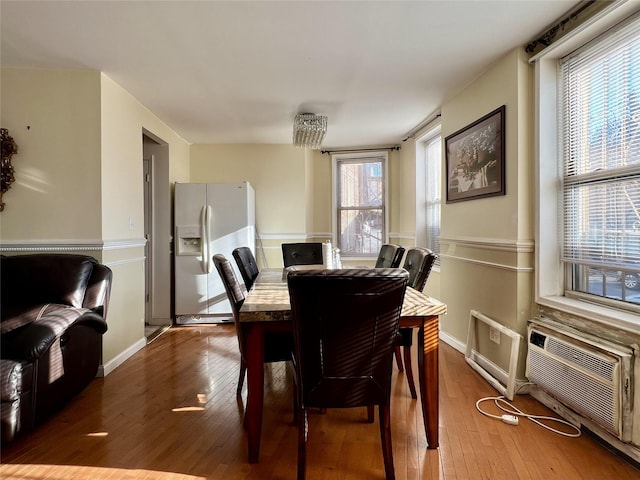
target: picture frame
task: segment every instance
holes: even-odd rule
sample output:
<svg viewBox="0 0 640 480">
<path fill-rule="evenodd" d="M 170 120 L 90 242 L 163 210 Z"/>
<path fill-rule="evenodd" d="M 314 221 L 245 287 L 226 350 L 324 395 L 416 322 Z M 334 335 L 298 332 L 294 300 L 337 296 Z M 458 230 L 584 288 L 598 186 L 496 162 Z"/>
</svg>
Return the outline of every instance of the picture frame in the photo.
<svg viewBox="0 0 640 480">
<path fill-rule="evenodd" d="M 505 195 L 505 143 L 504 139 L 506 106 L 502 106 L 445 138 L 445 149 L 447 184 L 446 203 L 451 203 L 492 196 Z"/>
</svg>

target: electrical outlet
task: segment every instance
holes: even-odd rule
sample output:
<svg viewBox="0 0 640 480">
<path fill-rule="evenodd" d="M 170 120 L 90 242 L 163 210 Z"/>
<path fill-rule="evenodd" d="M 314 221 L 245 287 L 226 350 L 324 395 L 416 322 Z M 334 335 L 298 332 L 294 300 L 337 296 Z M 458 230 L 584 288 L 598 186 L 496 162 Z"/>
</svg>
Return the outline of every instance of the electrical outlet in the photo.
<svg viewBox="0 0 640 480">
<path fill-rule="evenodd" d="M 489 333 L 489 337 L 491 341 L 497 344 L 500 344 L 500 332 L 497 328 L 490 327 Z"/>
</svg>

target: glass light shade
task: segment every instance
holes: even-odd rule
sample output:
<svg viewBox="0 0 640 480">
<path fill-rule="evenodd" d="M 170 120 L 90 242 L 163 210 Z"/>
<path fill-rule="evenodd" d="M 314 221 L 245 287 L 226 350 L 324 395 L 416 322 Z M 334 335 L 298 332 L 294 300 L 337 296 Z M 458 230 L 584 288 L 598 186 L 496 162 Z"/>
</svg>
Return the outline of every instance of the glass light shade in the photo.
<svg viewBox="0 0 640 480">
<path fill-rule="evenodd" d="M 319 149 L 326 133 L 327 127 L 327 117 L 323 115 L 310 114 L 306 113 L 296 115 L 293 127 L 293 144 L 297 147 L 315 149 Z"/>
</svg>

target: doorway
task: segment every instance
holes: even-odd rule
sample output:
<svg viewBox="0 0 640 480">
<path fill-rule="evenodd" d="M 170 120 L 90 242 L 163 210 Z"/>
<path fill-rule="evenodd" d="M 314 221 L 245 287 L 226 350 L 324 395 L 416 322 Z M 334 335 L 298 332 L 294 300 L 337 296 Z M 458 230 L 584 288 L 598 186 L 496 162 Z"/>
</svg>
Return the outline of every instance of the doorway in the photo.
<svg viewBox="0 0 640 480">
<path fill-rule="evenodd" d="M 145 254 L 145 335 L 148 343 L 172 325 L 171 283 L 172 273 L 171 263 L 172 255 L 172 241 L 171 196 L 169 178 L 169 151 L 168 144 L 144 129 L 142 137 L 143 141 L 143 179 Z"/>
</svg>

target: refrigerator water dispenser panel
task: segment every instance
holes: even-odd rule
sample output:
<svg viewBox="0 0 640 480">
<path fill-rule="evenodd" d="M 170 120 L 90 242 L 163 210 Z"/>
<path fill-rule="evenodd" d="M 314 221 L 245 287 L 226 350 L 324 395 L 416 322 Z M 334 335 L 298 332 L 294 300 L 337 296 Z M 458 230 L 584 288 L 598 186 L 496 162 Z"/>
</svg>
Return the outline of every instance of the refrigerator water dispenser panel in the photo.
<svg viewBox="0 0 640 480">
<path fill-rule="evenodd" d="M 176 235 L 178 239 L 176 256 L 177 255 L 181 256 L 186 255 L 194 256 L 202 254 L 201 245 L 202 240 L 201 227 L 197 226 L 177 226 L 176 229 L 177 230 Z"/>
</svg>

